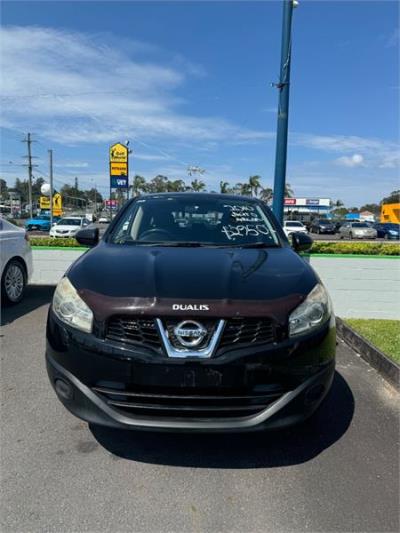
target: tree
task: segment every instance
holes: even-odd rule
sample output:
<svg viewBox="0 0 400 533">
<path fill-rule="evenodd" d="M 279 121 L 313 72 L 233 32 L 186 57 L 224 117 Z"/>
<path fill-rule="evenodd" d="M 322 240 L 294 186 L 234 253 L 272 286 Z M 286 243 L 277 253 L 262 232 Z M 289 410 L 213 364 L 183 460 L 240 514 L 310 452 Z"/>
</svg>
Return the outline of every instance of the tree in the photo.
<svg viewBox="0 0 400 533">
<path fill-rule="evenodd" d="M 131 186 L 132 192 L 134 196 L 138 196 L 141 192 L 145 192 L 146 190 L 146 185 L 147 187 L 146 181 L 144 177 L 139 175 L 135 175 L 133 179 L 133 182 Z"/>
<path fill-rule="evenodd" d="M 229 187 L 229 183 L 225 181 L 220 181 L 220 193 L 225 194 L 227 194 L 231 192 Z"/>
<path fill-rule="evenodd" d="M 258 196 L 258 191 L 261 187 L 261 177 L 258 175 L 254 175 L 249 177 L 249 184 L 251 192 L 251 195 Z"/>
<path fill-rule="evenodd" d="M 28 181 L 26 180 L 22 180 L 18 178 L 16 178 L 15 184 L 13 189 L 17 192 L 18 192 L 21 198 L 22 203 L 24 203 L 28 202 Z"/>
<path fill-rule="evenodd" d="M 387 204 L 396 203 L 400 203 L 400 190 L 395 190 L 390 193 L 389 196 L 386 197 L 381 200 L 380 204 Z"/>
<path fill-rule="evenodd" d="M 8 198 L 8 190 L 7 183 L 4 179 L 0 178 L 0 196 L 1 200 L 4 200 Z"/>
<path fill-rule="evenodd" d="M 268 187 L 264 188 L 261 188 L 260 195 L 260 199 L 264 201 L 264 202 L 268 202 L 272 199 L 273 193 L 272 189 Z"/>
<path fill-rule="evenodd" d="M 180 179 L 179 179 L 171 181 L 169 179 L 167 182 L 167 191 L 170 192 L 184 192 L 187 188 L 187 187 L 184 181 Z"/>
<path fill-rule="evenodd" d="M 205 183 L 200 180 L 200 181 L 197 179 L 193 179 L 190 186 L 190 189 L 196 192 L 200 192 L 205 190 Z"/>
<path fill-rule="evenodd" d="M 159 192 L 167 192 L 168 188 L 168 181 L 169 181 L 167 177 L 162 175 L 157 175 L 147 184 L 146 188 L 146 192 L 156 193 Z"/>
<path fill-rule="evenodd" d="M 294 197 L 294 192 L 290 184 L 291 183 L 286 183 L 285 186 L 285 196 L 286 198 L 290 198 Z"/>
<path fill-rule="evenodd" d="M 365 211 L 369 211 L 377 215 L 378 214 L 380 213 L 380 207 L 378 204 L 374 204 L 374 203 L 372 204 L 367 204 L 363 205 L 360 209 L 360 212 Z"/>
<path fill-rule="evenodd" d="M 252 195 L 252 188 L 250 184 L 251 183 L 239 183 L 237 184 L 241 195 L 250 196 Z"/>
<path fill-rule="evenodd" d="M 349 212 L 347 208 L 343 207 L 338 207 L 334 209 L 331 212 L 333 215 L 339 218 L 342 218 Z"/>
</svg>

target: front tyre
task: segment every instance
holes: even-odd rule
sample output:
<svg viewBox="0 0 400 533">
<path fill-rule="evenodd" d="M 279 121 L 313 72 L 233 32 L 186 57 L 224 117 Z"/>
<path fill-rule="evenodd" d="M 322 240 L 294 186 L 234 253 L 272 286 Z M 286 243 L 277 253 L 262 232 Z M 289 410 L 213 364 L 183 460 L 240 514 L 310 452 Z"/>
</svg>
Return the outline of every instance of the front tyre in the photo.
<svg viewBox="0 0 400 533">
<path fill-rule="evenodd" d="M 3 303 L 10 305 L 15 304 L 21 301 L 23 297 L 26 285 L 26 274 L 24 266 L 17 259 L 12 259 L 6 266 L 3 273 L 1 281 L 1 291 Z"/>
</svg>

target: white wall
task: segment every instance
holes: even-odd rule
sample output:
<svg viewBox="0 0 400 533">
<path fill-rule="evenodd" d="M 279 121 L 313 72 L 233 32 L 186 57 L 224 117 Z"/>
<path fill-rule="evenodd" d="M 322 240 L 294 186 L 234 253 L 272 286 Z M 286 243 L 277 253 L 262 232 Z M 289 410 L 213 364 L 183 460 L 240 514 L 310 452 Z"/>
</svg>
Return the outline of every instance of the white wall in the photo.
<svg viewBox="0 0 400 533">
<path fill-rule="evenodd" d="M 400 319 L 400 258 L 379 258 L 327 257 L 311 256 L 309 261 L 328 289 L 332 299 L 336 315 L 346 318 L 352 317 L 359 318 L 377 318 Z M 57 283 L 69 266 L 75 260 L 83 253 L 79 250 L 50 250 L 37 248 L 33 250 L 33 271 L 32 284 L 52 285 Z"/>
</svg>

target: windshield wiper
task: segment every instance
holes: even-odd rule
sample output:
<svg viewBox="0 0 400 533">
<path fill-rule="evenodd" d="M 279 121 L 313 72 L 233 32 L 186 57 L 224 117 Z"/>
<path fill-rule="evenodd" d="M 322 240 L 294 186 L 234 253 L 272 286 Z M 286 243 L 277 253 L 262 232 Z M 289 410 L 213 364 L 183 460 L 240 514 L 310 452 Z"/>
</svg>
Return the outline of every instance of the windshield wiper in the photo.
<svg viewBox="0 0 400 533">
<path fill-rule="evenodd" d="M 146 246 L 155 246 L 176 247 L 199 247 L 207 245 L 199 242 L 190 242 L 168 241 L 148 241 L 133 240 L 129 241 L 125 241 L 124 244 L 128 244 Z"/>
<path fill-rule="evenodd" d="M 279 247 L 279 245 L 274 243 L 266 243 L 261 241 L 259 242 L 247 243 L 237 244 L 227 245 L 227 247 L 248 248 L 270 248 Z"/>
</svg>

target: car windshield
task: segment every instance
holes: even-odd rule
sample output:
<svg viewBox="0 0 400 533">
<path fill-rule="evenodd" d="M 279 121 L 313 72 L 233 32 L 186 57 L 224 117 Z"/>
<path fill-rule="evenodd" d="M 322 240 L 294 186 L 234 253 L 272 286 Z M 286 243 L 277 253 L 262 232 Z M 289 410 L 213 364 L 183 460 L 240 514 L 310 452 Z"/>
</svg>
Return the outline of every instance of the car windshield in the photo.
<svg viewBox="0 0 400 533">
<path fill-rule="evenodd" d="M 382 224 L 382 225 L 384 229 L 393 230 L 399 231 L 400 227 L 400 225 L 399 224 L 391 223 L 384 223 L 386 224 Z"/>
<path fill-rule="evenodd" d="M 57 225 L 71 226 L 80 226 L 81 224 L 81 219 L 75 218 L 66 218 L 59 220 L 57 223 Z"/>
<path fill-rule="evenodd" d="M 330 221 L 324 220 L 320 220 L 318 223 L 321 225 L 330 225 L 331 223 Z"/>
<path fill-rule="evenodd" d="M 136 200 L 122 213 L 107 240 L 116 244 L 153 244 L 169 246 L 254 246 L 262 247 L 279 245 L 279 240 L 267 211 L 258 203 L 241 199 L 226 199 L 196 196 L 173 196 L 151 197 Z"/>
<path fill-rule="evenodd" d="M 369 228 L 368 224 L 364 223 L 353 223 L 352 226 L 354 228 Z"/>
<path fill-rule="evenodd" d="M 46 215 L 40 215 L 35 218 L 38 220 L 50 220 L 50 216 Z"/>
<path fill-rule="evenodd" d="M 303 227 L 303 224 L 301 222 L 293 221 L 286 221 L 285 224 L 288 227 Z"/>
</svg>

